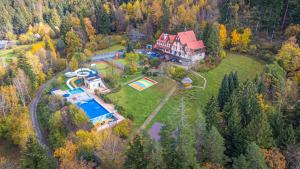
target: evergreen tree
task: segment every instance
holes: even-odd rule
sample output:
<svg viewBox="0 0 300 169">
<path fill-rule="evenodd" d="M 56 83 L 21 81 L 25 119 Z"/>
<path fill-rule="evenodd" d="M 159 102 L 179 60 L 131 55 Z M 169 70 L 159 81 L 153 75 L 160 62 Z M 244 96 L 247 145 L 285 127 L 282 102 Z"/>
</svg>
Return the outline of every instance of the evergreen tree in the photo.
<svg viewBox="0 0 300 169">
<path fill-rule="evenodd" d="M 212 29 L 212 24 L 208 23 L 207 23 L 204 28 L 203 34 L 202 37 L 205 44 L 209 43 L 208 42 L 209 37 L 211 29 Z"/>
<path fill-rule="evenodd" d="M 22 55 L 21 54 L 18 58 L 18 67 L 23 70 L 28 77 L 29 77 L 31 84 L 32 89 L 35 89 L 37 87 L 37 83 L 36 74 L 34 74 L 32 67 L 28 62 L 27 58 Z"/>
<path fill-rule="evenodd" d="M 133 46 L 131 41 L 128 41 L 126 48 L 126 53 L 129 53 L 134 52 Z"/>
<path fill-rule="evenodd" d="M 46 151 L 37 141 L 30 137 L 31 138 L 28 138 L 26 145 L 26 147 L 23 153 L 23 167 L 26 169 L 55 169 L 55 163 L 54 159 L 48 157 Z"/>
<path fill-rule="evenodd" d="M 231 94 L 234 90 L 236 88 L 234 82 L 234 76 L 233 72 L 231 72 L 228 77 L 228 81 L 229 91 L 229 95 L 231 95 Z"/>
<path fill-rule="evenodd" d="M 163 160 L 165 163 L 166 169 L 182 169 L 183 167 L 182 158 L 181 154 L 178 153 L 177 148 L 176 142 L 173 136 L 172 137 L 172 132 L 170 126 L 168 125 L 164 125 L 161 130 L 160 135 L 160 143 L 162 147 L 162 154 Z"/>
<path fill-rule="evenodd" d="M 186 123 L 186 121 L 184 111 L 183 99 L 182 98 L 181 111 L 181 117 L 180 122 L 178 128 L 178 132 L 176 140 L 177 144 L 177 148 L 178 152 L 181 156 L 181 161 L 183 169 L 184 168 L 196 168 L 197 164 L 196 155 L 196 151 L 194 146 L 195 144 L 195 138 L 190 126 L 189 127 L 189 123 Z"/>
<path fill-rule="evenodd" d="M 285 127 L 281 138 L 280 141 L 281 139 L 281 145 L 283 145 L 285 147 L 289 145 L 291 145 L 295 144 L 296 140 L 295 132 L 292 125 L 287 125 L 289 126 Z"/>
<path fill-rule="evenodd" d="M 229 85 L 228 78 L 227 74 L 226 74 L 223 79 L 222 83 L 219 90 L 218 100 L 220 109 L 222 111 L 224 107 L 225 103 L 226 103 L 230 96 Z"/>
<path fill-rule="evenodd" d="M 257 143 L 259 145 L 264 148 L 270 148 L 273 144 L 274 143 L 272 135 L 272 131 L 266 115 L 265 112 L 264 114 L 259 106 L 258 108 L 260 112 L 259 114 L 255 115 L 254 119 L 249 123 L 245 130 L 245 135 L 247 138 L 247 140 L 252 142 L 253 141 Z"/>
<path fill-rule="evenodd" d="M 243 127 L 244 127 L 249 124 L 252 119 L 254 118 L 255 114 L 259 114 L 258 113 L 254 111 L 260 111 L 260 106 L 258 103 L 256 95 L 256 87 L 251 81 L 247 81 L 243 83 L 238 91 L 238 97 L 240 110 L 242 119 L 242 123 Z"/>
<path fill-rule="evenodd" d="M 224 108 L 224 119 L 226 127 L 225 130 L 224 139 L 225 137 L 226 152 L 225 152 L 227 156 L 232 157 L 236 157 L 242 153 L 246 147 L 246 143 L 245 143 L 243 134 L 242 133 L 241 116 L 236 95 L 234 94 L 230 97 L 229 101 L 226 104 Z"/>
<path fill-rule="evenodd" d="M 95 27 L 98 33 L 103 34 L 107 34 L 111 32 L 111 23 L 110 16 L 106 13 L 101 5 L 101 4 L 100 2 L 97 6 L 96 4 L 96 25 Z"/>
<path fill-rule="evenodd" d="M 163 32 L 168 32 L 168 30 L 170 22 L 170 13 L 169 8 L 166 4 L 165 0 L 162 3 L 162 8 L 163 14 L 160 19 L 160 30 Z"/>
<path fill-rule="evenodd" d="M 206 106 L 204 110 L 204 112 L 206 119 L 206 124 L 207 130 L 210 130 L 212 126 L 218 126 L 219 124 L 219 114 L 218 116 L 219 109 L 217 101 L 214 96 L 212 96 Z"/>
<path fill-rule="evenodd" d="M 283 146 L 284 142 L 281 142 L 284 140 L 282 140 L 284 133 L 284 127 L 285 123 L 283 119 L 283 116 L 281 112 L 275 112 L 271 114 L 270 119 L 270 125 L 272 129 L 272 134 L 275 142 L 277 146 Z"/>
<path fill-rule="evenodd" d="M 162 148 L 159 143 L 160 142 L 153 141 L 149 136 L 145 134 L 144 139 L 144 143 L 146 158 L 147 158 L 149 162 L 148 165 L 148 169 L 158 169 L 165 168 L 165 162 L 163 161 L 162 154 Z"/>
<path fill-rule="evenodd" d="M 238 88 L 239 86 L 239 84 L 238 75 L 236 71 L 233 75 L 233 80 L 235 88 Z"/>
<path fill-rule="evenodd" d="M 250 168 L 250 163 L 242 153 L 238 158 L 234 158 L 233 163 L 233 169 L 250 169 L 249 166 Z"/>
<path fill-rule="evenodd" d="M 62 39 L 66 44 L 66 42 L 65 38 L 67 33 L 72 29 L 72 22 L 70 18 L 70 16 L 67 16 L 63 18 L 60 26 L 60 34 L 62 38 Z"/>
<path fill-rule="evenodd" d="M 211 33 L 209 33 L 206 45 L 208 53 L 212 56 L 214 57 L 218 57 L 221 49 L 221 44 L 219 34 L 219 24 L 214 23 L 211 28 L 211 31 L 208 31 Z"/>
<path fill-rule="evenodd" d="M 268 168 L 265 162 L 264 157 L 259 147 L 253 142 L 250 144 L 249 144 L 247 148 L 245 158 L 246 156 L 246 161 L 248 161 L 249 165 L 248 169 L 268 169 Z"/>
<path fill-rule="evenodd" d="M 19 8 L 13 18 L 13 26 L 14 32 L 16 32 L 18 34 L 25 33 L 27 30 L 28 24 L 24 15 L 22 15 L 22 14 L 19 10 Z"/>
<path fill-rule="evenodd" d="M 144 146 L 143 146 L 141 137 L 138 135 L 136 135 L 132 143 L 129 144 L 129 148 L 127 152 L 126 153 L 127 157 L 125 163 L 125 168 L 128 169 L 137 169 L 146 168 L 148 163 L 146 158 L 145 155 L 144 150 Z"/>
<path fill-rule="evenodd" d="M 204 156 L 206 161 L 218 164 L 223 164 L 225 159 L 224 150 L 225 152 L 224 140 L 223 138 L 216 128 L 213 126 L 208 132 L 205 138 L 205 144 L 203 152 L 203 156 Z"/>
<path fill-rule="evenodd" d="M 195 139 L 196 141 L 195 146 L 197 154 L 197 158 L 198 162 L 203 162 L 204 160 L 203 152 L 205 144 L 205 138 L 207 133 L 206 126 L 205 118 L 203 114 L 201 113 L 200 113 L 197 119 L 195 127 Z"/>
</svg>

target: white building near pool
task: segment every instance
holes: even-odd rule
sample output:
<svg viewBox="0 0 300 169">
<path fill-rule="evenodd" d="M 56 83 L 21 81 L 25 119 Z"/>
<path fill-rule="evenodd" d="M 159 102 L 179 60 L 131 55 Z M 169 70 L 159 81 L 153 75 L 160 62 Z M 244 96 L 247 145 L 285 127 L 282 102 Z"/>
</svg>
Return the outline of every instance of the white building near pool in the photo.
<svg viewBox="0 0 300 169">
<path fill-rule="evenodd" d="M 106 88 L 106 87 L 103 82 L 101 78 L 97 75 L 91 75 L 86 77 L 85 76 L 84 81 L 85 87 L 91 90 L 92 91 L 97 90 L 95 89 L 99 90 L 101 88 Z"/>
</svg>

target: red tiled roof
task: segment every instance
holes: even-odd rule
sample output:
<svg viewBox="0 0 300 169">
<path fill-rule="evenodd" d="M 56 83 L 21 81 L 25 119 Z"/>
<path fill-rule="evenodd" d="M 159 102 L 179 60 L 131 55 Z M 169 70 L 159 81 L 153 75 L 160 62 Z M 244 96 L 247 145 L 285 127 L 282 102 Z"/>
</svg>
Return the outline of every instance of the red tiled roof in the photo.
<svg viewBox="0 0 300 169">
<path fill-rule="evenodd" d="M 173 35 L 167 34 L 167 38 L 165 40 L 164 38 L 164 34 L 165 34 L 167 33 L 162 33 L 159 38 L 158 40 L 161 42 L 165 42 L 165 43 L 169 41 L 169 40 L 173 42 L 175 39 L 176 35 Z"/>
<path fill-rule="evenodd" d="M 201 49 L 205 47 L 203 41 L 201 40 L 198 41 L 190 42 L 187 43 L 187 47 L 194 50 L 197 49 Z"/>
<path fill-rule="evenodd" d="M 183 32 L 178 32 L 178 36 L 181 43 L 182 44 L 187 44 L 188 42 L 192 42 L 197 41 L 194 31 L 187 31 Z"/>
</svg>

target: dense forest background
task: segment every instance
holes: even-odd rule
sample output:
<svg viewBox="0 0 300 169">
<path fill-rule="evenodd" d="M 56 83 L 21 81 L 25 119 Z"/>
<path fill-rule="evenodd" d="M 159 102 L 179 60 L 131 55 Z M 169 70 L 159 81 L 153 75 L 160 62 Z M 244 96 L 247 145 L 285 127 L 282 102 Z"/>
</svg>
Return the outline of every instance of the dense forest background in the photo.
<svg viewBox="0 0 300 169">
<path fill-rule="evenodd" d="M 179 169 L 186 168 L 208 168 L 261 169 L 270 168 L 279 169 L 288 168 L 293 169 L 299 167 L 300 115 L 299 89 L 300 81 L 300 0 L 294 0 L 110 0 L 13 0 L 0 0 L 0 38 L 16 42 L 10 59 L 0 59 L 0 137 L 18 146 L 22 155 L 22 167 L 27 168 L 55 168 L 57 163 L 62 168 L 88 169 L 93 168 L 128 168 L 132 169 L 151 168 Z M 29 113 L 29 106 L 32 98 L 37 90 L 43 83 L 68 67 L 74 70 L 87 61 L 94 51 L 110 47 L 112 42 L 126 46 L 125 58 L 133 64 L 126 67 L 136 71 L 138 63 L 142 61 L 137 54 L 133 53 L 133 48 L 140 48 L 147 43 L 153 43 L 162 32 L 175 33 L 186 30 L 194 30 L 198 38 L 204 40 L 207 48 L 207 57 L 192 69 L 199 72 L 213 69 L 225 58 L 227 51 L 251 55 L 266 65 L 262 73 L 254 79 L 241 82 L 236 72 L 225 75 L 217 95 L 212 97 L 202 111 L 197 113 L 198 117 L 193 124 L 186 122 L 183 97 L 176 113 L 180 115 L 180 121 L 166 123 L 162 129 L 160 142 L 154 142 L 145 133 L 128 139 L 130 124 L 130 119 L 111 130 L 99 133 L 91 129 L 83 112 L 59 98 L 44 94 L 38 108 L 38 113 L 42 115 L 39 120 L 47 136 L 47 140 L 54 157 L 48 155 L 46 149 L 33 139 L 34 133 Z M 132 44 L 129 39 L 124 40 L 128 32 L 134 28 L 147 35 L 145 41 Z M 177 80 L 188 73 L 183 69 L 172 67 L 170 78 Z M 4 157 L 0 157 L 0 168 L 21 168 Z M 112 84 L 119 80 L 114 77 L 109 77 Z M 101 95 L 102 99 L 107 97 Z"/>
</svg>

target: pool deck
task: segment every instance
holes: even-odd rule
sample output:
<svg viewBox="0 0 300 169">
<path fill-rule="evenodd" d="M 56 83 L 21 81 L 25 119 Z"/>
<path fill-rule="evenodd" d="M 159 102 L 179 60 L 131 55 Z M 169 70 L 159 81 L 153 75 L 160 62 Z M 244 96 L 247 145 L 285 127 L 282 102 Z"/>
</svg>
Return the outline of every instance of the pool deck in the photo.
<svg viewBox="0 0 300 169">
<path fill-rule="evenodd" d="M 92 92 L 90 90 L 86 90 L 86 88 L 83 88 L 88 95 L 93 98 L 98 102 L 105 108 L 108 110 L 109 110 L 109 112 L 113 113 L 113 114 L 118 120 L 108 124 L 102 125 L 97 128 L 97 131 L 100 131 L 113 126 L 124 120 L 125 118 L 121 115 L 115 110 L 115 106 L 112 104 L 110 104 L 106 103 Z"/>
<path fill-rule="evenodd" d="M 117 118 L 117 120 L 112 122 L 111 123 L 98 126 L 97 131 L 100 131 L 110 127 L 112 127 L 125 119 L 124 117 L 117 112 L 114 105 L 112 104 L 105 103 L 104 101 L 94 94 L 94 92 L 84 87 L 80 87 L 84 90 L 84 92 L 73 94 L 69 94 L 71 95 L 67 98 L 67 101 L 75 105 L 79 102 L 83 102 L 90 99 L 95 99 L 98 103 L 111 113 Z M 52 92 L 52 94 L 57 95 L 64 96 L 62 95 L 67 94 L 69 93 L 68 91 L 56 90 Z"/>
</svg>

